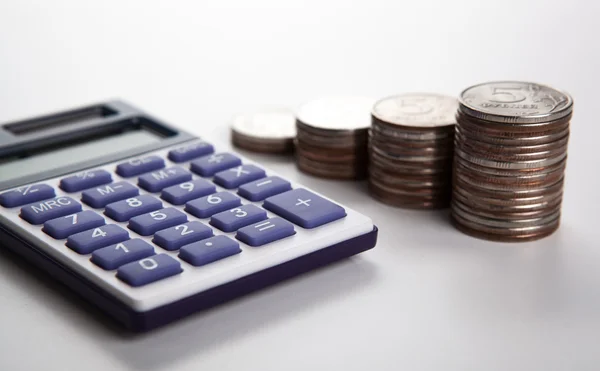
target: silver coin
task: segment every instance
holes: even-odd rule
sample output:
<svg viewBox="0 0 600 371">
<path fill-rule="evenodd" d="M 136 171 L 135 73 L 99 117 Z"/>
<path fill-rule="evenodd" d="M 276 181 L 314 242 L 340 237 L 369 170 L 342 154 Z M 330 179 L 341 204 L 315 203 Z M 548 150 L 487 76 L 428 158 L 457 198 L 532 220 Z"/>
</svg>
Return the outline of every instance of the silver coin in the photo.
<svg viewBox="0 0 600 371">
<path fill-rule="evenodd" d="M 566 158 L 567 154 L 566 152 L 562 153 L 555 157 L 538 160 L 520 161 L 504 162 L 485 159 L 477 156 L 473 156 L 461 150 L 460 148 L 456 147 L 454 153 L 459 156 L 468 161 L 478 165 L 500 169 L 534 169 L 549 166 L 557 163 Z"/>
<path fill-rule="evenodd" d="M 298 109 L 297 118 L 303 124 L 312 127 L 327 130 L 342 131 L 351 131 L 370 128 L 371 122 L 370 113 L 375 99 L 357 96 L 331 96 L 321 98 L 305 103 Z"/>
<path fill-rule="evenodd" d="M 554 221 L 560 217 L 560 208 L 547 216 L 536 218 L 516 220 L 501 220 L 478 216 L 470 213 L 462 208 L 460 203 L 459 203 L 454 200 L 452 203 L 452 212 L 469 221 L 489 227 L 500 228 L 506 228 L 510 229 L 514 228 L 533 227 L 543 225 L 545 225 Z"/>
<path fill-rule="evenodd" d="M 458 102 L 456 98 L 439 94 L 421 93 L 414 93 L 410 94 L 404 94 L 387 97 L 377 101 L 373 107 L 372 114 L 375 118 L 390 124 L 423 128 L 432 128 L 453 125 L 456 123 L 455 115 L 458 107 Z"/>
<path fill-rule="evenodd" d="M 430 131 L 426 131 L 419 133 L 410 132 L 384 128 L 378 125 L 374 124 L 371 129 L 374 133 L 378 133 L 384 136 L 390 137 L 417 141 L 420 140 L 424 141 L 428 140 L 432 140 L 448 138 L 454 135 L 454 133 L 444 132 Z"/>
<path fill-rule="evenodd" d="M 567 116 L 572 112 L 573 100 L 568 94 L 544 85 L 529 82 L 507 81 L 500 81 L 481 84 L 470 87 L 463 91 L 459 98 L 461 110 L 470 116 L 485 120 L 509 124 L 529 124 L 542 123 L 558 119 Z"/>
<path fill-rule="evenodd" d="M 239 114 L 234 117 L 231 126 L 234 131 L 245 136 L 260 139 L 293 139 L 296 135 L 296 118 L 293 111 L 284 107 L 267 107 L 253 112 Z"/>
</svg>

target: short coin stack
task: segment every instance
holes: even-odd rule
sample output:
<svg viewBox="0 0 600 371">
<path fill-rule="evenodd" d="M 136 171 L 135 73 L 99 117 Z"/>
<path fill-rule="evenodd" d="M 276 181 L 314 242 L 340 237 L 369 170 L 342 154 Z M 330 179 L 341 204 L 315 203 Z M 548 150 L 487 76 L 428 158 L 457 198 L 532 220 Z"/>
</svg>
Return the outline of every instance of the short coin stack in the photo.
<svg viewBox="0 0 600 371">
<path fill-rule="evenodd" d="M 367 174 L 367 155 L 368 129 L 370 125 L 369 114 L 374 100 L 363 97 L 325 97 L 307 103 L 301 106 L 297 114 L 296 160 L 298 168 L 303 172 L 320 177 L 336 179 L 364 179 Z"/>
<path fill-rule="evenodd" d="M 426 209 L 449 207 L 450 203 L 453 147 L 455 124 L 455 115 L 458 104 L 456 98 L 435 94 L 416 93 L 393 96 L 377 101 L 372 110 L 372 124 L 370 138 L 369 190 L 374 197 L 387 204 L 400 207 Z"/>
<path fill-rule="evenodd" d="M 519 82 L 491 82 L 467 88 L 461 95 L 457 123 L 454 164 L 452 218 L 456 227 L 467 234 L 482 238 L 499 241 L 524 241 L 538 239 L 551 234 L 559 227 L 570 120 L 572 113 L 573 101 L 569 95 L 549 87 L 533 83 Z"/>
<path fill-rule="evenodd" d="M 240 114 L 234 117 L 231 128 L 231 135 L 232 143 L 237 147 L 254 152 L 269 153 L 289 153 L 293 152 L 294 146 L 294 139 L 296 134 L 295 123 L 295 115 L 293 111 L 284 107 L 268 107 L 249 113 Z"/>
</svg>

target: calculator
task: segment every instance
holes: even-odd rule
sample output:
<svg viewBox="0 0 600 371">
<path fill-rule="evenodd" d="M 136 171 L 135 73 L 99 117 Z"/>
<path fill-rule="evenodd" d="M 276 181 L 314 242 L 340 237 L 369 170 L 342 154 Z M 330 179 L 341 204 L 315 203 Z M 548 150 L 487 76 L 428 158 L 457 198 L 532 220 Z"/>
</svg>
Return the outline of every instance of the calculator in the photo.
<svg viewBox="0 0 600 371">
<path fill-rule="evenodd" d="M 289 181 L 242 155 L 219 149 L 217 143 L 200 139 L 120 101 L 113 101 L 3 125 L 0 129 L 0 246 L 14 251 L 70 288 L 131 331 L 143 332 L 319 267 L 373 248 L 376 244 L 377 230 L 370 218 L 301 185 Z"/>
</svg>

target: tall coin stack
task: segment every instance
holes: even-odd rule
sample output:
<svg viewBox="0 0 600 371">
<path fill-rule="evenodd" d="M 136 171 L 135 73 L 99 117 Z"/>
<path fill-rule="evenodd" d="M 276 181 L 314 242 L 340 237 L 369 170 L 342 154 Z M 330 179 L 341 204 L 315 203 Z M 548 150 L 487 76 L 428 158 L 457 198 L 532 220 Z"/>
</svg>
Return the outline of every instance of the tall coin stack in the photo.
<svg viewBox="0 0 600 371">
<path fill-rule="evenodd" d="M 471 87 L 462 92 L 457 118 L 453 184 L 452 219 L 456 227 L 467 234 L 481 238 L 505 242 L 534 240 L 550 235 L 559 227 L 569 132 L 569 122 L 572 116 L 573 102 L 569 95 L 547 86 L 524 82 L 491 82 Z"/>
<path fill-rule="evenodd" d="M 326 97 L 306 103 L 298 109 L 296 125 L 297 130 L 296 143 L 296 156 L 298 168 L 303 172 L 320 177 L 336 179 L 361 179 L 367 176 L 367 153 L 368 129 L 370 125 L 369 114 L 374 100 L 362 97 Z"/>
<path fill-rule="evenodd" d="M 390 205 L 408 208 L 430 209 L 448 207 L 450 203 L 455 116 L 458 104 L 456 98 L 442 95 L 418 93 L 398 95 L 382 99 L 376 102 L 372 110 L 372 125 L 370 133 L 369 189 L 374 198 Z"/>
</svg>

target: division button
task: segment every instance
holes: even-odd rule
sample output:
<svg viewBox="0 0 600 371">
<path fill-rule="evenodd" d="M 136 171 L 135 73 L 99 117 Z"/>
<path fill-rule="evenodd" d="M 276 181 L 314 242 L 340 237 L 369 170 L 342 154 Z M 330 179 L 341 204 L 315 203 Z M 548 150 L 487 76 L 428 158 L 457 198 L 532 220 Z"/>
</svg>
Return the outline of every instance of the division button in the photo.
<svg viewBox="0 0 600 371">
<path fill-rule="evenodd" d="M 113 270 L 125 264 L 129 263 L 154 255 L 154 250 L 153 246 L 141 239 L 133 239 L 118 243 L 96 250 L 92 253 L 91 262 L 106 270 Z"/>
<path fill-rule="evenodd" d="M 129 234 L 126 230 L 115 224 L 108 224 L 71 235 L 67 240 L 66 245 L 67 247 L 80 254 L 89 254 L 98 249 L 110 245 L 125 241 L 129 239 Z"/>
<path fill-rule="evenodd" d="M 160 209 L 163 207 L 162 202 L 158 199 L 148 194 L 130 198 L 110 204 L 106 206 L 104 214 L 116 221 L 121 222 L 127 221 L 133 217 L 146 213 Z"/>
<path fill-rule="evenodd" d="M 35 202 L 55 197 L 55 192 L 53 188 L 46 184 L 34 184 L 20 187 L 0 194 L 0 205 L 7 208 L 16 207 Z"/>
<path fill-rule="evenodd" d="M 192 174 L 180 167 L 178 166 L 152 172 L 139 177 L 138 181 L 138 185 L 149 192 L 158 192 L 167 187 L 184 182 L 188 181 L 192 179 Z"/>
<path fill-rule="evenodd" d="M 135 217 L 129 220 L 128 228 L 143 236 L 151 235 L 160 230 L 188 222 L 187 221 L 187 216 L 182 212 L 174 208 L 165 208 Z"/>
<path fill-rule="evenodd" d="M 266 199 L 263 204 L 263 207 L 304 228 L 311 229 L 342 218 L 346 216 L 344 208 L 305 189 L 299 188 Z"/>
<path fill-rule="evenodd" d="M 136 196 L 139 194 L 139 189 L 130 183 L 125 181 L 120 181 L 111 184 L 87 190 L 82 193 L 82 201 L 90 206 L 94 208 L 102 208 L 111 203 Z"/>
<path fill-rule="evenodd" d="M 125 177 L 131 177 L 139 175 L 148 172 L 160 169 L 165 167 L 165 162 L 161 157 L 152 155 L 154 156 L 150 156 L 133 159 L 126 162 L 122 163 L 117 166 L 116 171 L 120 176 Z"/>
<path fill-rule="evenodd" d="M 121 266 L 117 271 L 117 278 L 132 286 L 136 287 L 145 285 L 165 278 L 179 274 L 183 271 L 180 262 L 166 254 L 158 254 L 144 259 Z"/>
<path fill-rule="evenodd" d="M 275 217 L 245 227 L 238 230 L 236 237 L 239 240 L 251 246 L 261 246 L 274 241 L 282 239 L 286 237 L 294 235 L 296 233 L 292 224 L 285 220 L 279 217 Z"/>
<path fill-rule="evenodd" d="M 191 162 L 191 170 L 196 173 L 204 177 L 208 177 L 212 176 L 218 172 L 224 170 L 237 166 L 241 165 L 241 160 L 237 157 L 229 153 L 217 153 L 219 154 L 214 154 L 200 158 Z"/>
<path fill-rule="evenodd" d="M 251 204 L 247 204 L 236 208 L 218 213 L 211 217 L 210 224 L 225 232 L 232 232 L 256 222 L 267 219 L 267 214 L 265 210 L 256 206 Z"/>
<path fill-rule="evenodd" d="M 206 155 L 210 154 L 214 152 L 214 147 L 210 144 L 204 141 L 200 141 L 195 143 L 182 146 L 174 149 L 169 152 L 168 156 L 171 161 L 178 163 L 184 162 Z"/>
<path fill-rule="evenodd" d="M 171 251 L 176 250 L 185 245 L 211 237 L 213 234 L 213 230 L 209 227 L 198 221 L 193 221 L 187 223 L 159 231 L 154 235 L 153 242 L 164 249 Z"/>
<path fill-rule="evenodd" d="M 104 218 L 95 212 L 90 210 L 86 210 L 81 212 L 61 217 L 47 221 L 43 226 L 42 231 L 56 239 L 62 239 L 74 234 L 93 228 L 101 226 L 105 224 Z"/>
<path fill-rule="evenodd" d="M 265 171 L 257 166 L 251 165 L 242 165 L 237 167 L 220 172 L 215 175 L 214 180 L 215 183 L 227 189 L 231 189 L 236 188 L 243 184 L 265 177 Z"/>
<path fill-rule="evenodd" d="M 162 199 L 174 205 L 182 205 L 191 200 L 205 196 L 216 192 L 216 188 L 214 184 L 204 179 L 196 179 L 191 181 L 172 186 L 164 189 L 161 194 Z"/>
<path fill-rule="evenodd" d="M 239 245 L 239 243 L 224 235 L 219 235 L 211 238 L 183 246 L 179 253 L 179 258 L 195 266 L 202 266 L 239 253 L 242 251 Z"/>
<path fill-rule="evenodd" d="M 112 183 L 112 177 L 110 173 L 106 171 L 101 169 L 94 170 L 84 171 L 75 175 L 64 178 L 60 181 L 60 188 L 67 192 L 77 192 L 86 189 L 105 184 Z"/>
<path fill-rule="evenodd" d="M 73 199 L 74 198 L 62 196 L 63 197 L 57 197 L 53 199 L 44 201 L 39 203 L 35 203 L 22 207 L 20 211 L 20 217 L 32 224 L 37 225 L 42 224 L 49 220 L 76 213 L 82 210 L 82 205 Z"/>
<path fill-rule="evenodd" d="M 239 195 L 251 201 L 262 201 L 268 197 L 287 191 L 291 189 L 291 183 L 277 176 L 270 176 L 243 185 L 239 187 L 238 192 Z"/>
</svg>

